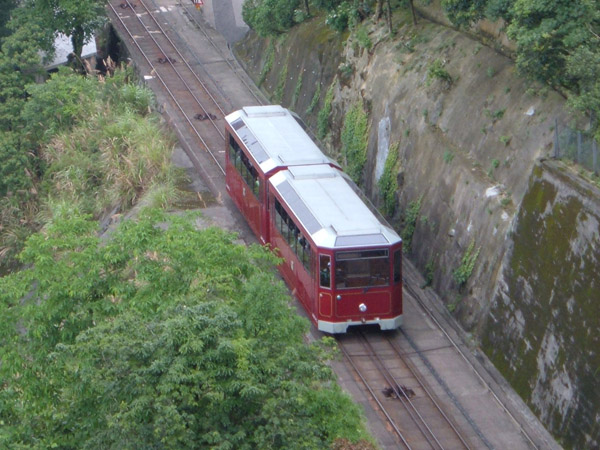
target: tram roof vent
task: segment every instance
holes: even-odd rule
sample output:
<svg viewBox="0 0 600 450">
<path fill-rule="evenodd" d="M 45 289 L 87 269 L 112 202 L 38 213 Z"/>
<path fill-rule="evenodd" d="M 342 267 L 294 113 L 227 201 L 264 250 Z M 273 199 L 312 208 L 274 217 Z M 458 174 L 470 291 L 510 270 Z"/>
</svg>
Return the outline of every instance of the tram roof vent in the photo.
<svg viewBox="0 0 600 450">
<path fill-rule="evenodd" d="M 288 114 L 287 110 L 286 110 L 279 105 L 270 105 L 266 106 L 252 106 L 243 108 L 244 113 L 250 118 L 270 117 L 275 116 L 284 116 Z"/>
</svg>

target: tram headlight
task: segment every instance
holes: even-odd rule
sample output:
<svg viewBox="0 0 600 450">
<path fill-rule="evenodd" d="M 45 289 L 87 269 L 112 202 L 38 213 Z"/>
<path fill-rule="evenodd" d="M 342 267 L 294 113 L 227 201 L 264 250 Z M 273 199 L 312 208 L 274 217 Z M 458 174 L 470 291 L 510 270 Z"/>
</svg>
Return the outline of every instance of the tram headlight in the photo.
<svg viewBox="0 0 600 450">
<path fill-rule="evenodd" d="M 359 306 L 359 308 L 360 312 L 365 313 L 367 311 L 367 307 L 366 304 L 362 303 Z"/>
</svg>

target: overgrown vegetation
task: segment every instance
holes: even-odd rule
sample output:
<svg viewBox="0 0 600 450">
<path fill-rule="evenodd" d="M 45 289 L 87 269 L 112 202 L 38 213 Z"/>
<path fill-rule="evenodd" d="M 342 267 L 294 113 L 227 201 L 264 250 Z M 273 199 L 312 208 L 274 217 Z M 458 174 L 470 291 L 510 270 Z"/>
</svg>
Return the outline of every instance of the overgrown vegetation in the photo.
<svg viewBox="0 0 600 450">
<path fill-rule="evenodd" d="M 309 324 L 290 307 L 284 285 L 273 276 L 274 255 L 263 247 L 234 245 L 235 236 L 215 228 L 197 231 L 193 217 L 169 216 L 158 210 L 144 209 L 137 219 L 125 221 L 113 232 L 110 239 L 102 242 L 97 233 L 97 223 L 70 205 L 63 204 L 54 214 L 44 232 L 30 237 L 21 257 L 26 269 L 0 279 L 0 343 L 3 349 L 0 400 L 0 448 L 125 448 L 274 448 L 328 448 L 336 439 L 345 438 L 354 442 L 367 437 L 358 408 L 340 389 L 325 361 L 332 353 L 327 340 L 307 346 L 303 340 Z"/>
<path fill-rule="evenodd" d="M 323 106 L 319 112 L 317 116 L 317 135 L 319 139 L 323 139 L 327 134 L 329 130 L 329 123 L 335 86 L 333 82 L 328 89 L 324 101 Z M 311 104 L 312 107 L 312 101 Z"/>
<path fill-rule="evenodd" d="M 265 61 L 260 73 L 257 85 L 258 87 L 262 86 L 273 66 L 275 55 L 275 49 L 274 40 L 271 40 L 267 48 L 266 52 Z"/>
<path fill-rule="evenodd" d="M 516 64 L 521 72 L 548 85 L 570 91 L 569 101 L 572 106 L 590 115 L 597 138 L 600 138 L 600 80 L 597 75 L 600 71 L 600 0 L 536 0 L 478 0 L 473 2 L 461 0 L 442 0 L 442 4 L 449 18 L 457 25 L 466 27 L 485 17 L 493 21 L 500 18 L 505 21 L 507 34 L 516 45 Z"/>
<path fill-rule="evenodd" d="M 311 114 L 319 104 L 321 89 L 321 85 L 319 84 L 318 83 L 310 103 L 306 111 L 306 114 Z"/>
<path fill-rule="evenodd" d="M 461 260 L 461 264 L 453 272 L 453 277 L 455 281 L 459 288 L 462 288 L 466 283 L 470 277 L 473 271 L 475 264 L 480 252 L 480 247 L 475 250 L 475 242 L 471 241 Z"/>
<path fill-rule="evenodd" d="M 437 79 L 444 81 L 449 84 L 452 84 L 453 80 L 451 76 L 445 68 L 443 63 L 439 59 L 435 59 L 429 67 L 427 73 L 427 84 L 429 84 L 433 81 Z"/>
<path fill-rule="evenodd" d="M 288 67 L 287 62 L 281 71 L 279 75 L 278 82 L 273 94 L 272 98 L 274 103 L 281 103 L 283 98 L 284 90 L 286 84 L 288 71 Z"/>
<path fill-rule="evenodd" d="M 396 142 L 390 146 L 382 174 L 378 181 L 379 192 L 382 199 L 382 207 L 383 213 L 389 217 L 393 216 L 396 210 L 397 204 L 396 193 L 398 189 L 398 179 L 397 181 L 399 166 L 399 144 Z"/>
<path fill-rule="evenodd" d="M 420 213 L 422 197 L 419 197 L 419 199 L 409 203 L 408 207 L 406 208 L 403 220 L 403 228 L 401 234 L 403 242 L 403 251 L 407 254 L 411 252 L 412 246 L 412 240 L 414 233 L 416 229 L 417 220 Z"/>
<path fill-rule="evenodd" d="M 157 116 L 150 113 L 154 97 L 148 89 L 131 83 L 131 72 L 118 70 L 113 75 L 100 79 L 90 76 L 81 76 L 64 67 L 44 84 L 33 84 L 28 87 L 28 98 L 19 117 L 22 122 L 23 134 L 12 132 L 0 156 L 8 167 L 22 167 L 22 175 L 6 179 L 2 187 L 5 194 L 2 203 L 9 211 L 1 216 L 0 237 L 4 265 L 10 265 L 23 242 L 14 236 L 23 237 L 43 225 L 56 206 L 67 202 L 81 211 L 97 218 L 108 209 L 126 209 L 138 202 L 143 195 L 155 190 L 155 195 L 147 197 L 158 206 L 165 206 L 173 199 L 180 176 L 170 162 L 173 142 L 159 125 Z M 28 194 L 16 195 L 26 189 Z M 25 149 L 32 149 L 26 157 Z"/>
<path fill-rule="evenodd" d="M 347 112 L 344 118 L 344 122 L 341 134 L 341 152 L 346 173 L 351 177 L 353 181 L 359 185 L 362 185 L 363 170 L 367 156 L 368 132 L 368 117 L 362 105 L 359 101 L 353 105 Z"/>
</svg>

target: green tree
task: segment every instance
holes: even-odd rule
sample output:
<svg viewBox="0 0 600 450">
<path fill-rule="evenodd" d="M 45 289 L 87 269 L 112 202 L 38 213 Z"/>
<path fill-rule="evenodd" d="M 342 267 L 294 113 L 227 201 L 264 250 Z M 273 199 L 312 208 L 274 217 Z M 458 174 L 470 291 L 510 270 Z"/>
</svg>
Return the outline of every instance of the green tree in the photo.
<svg viewBox="0 0 600 450">
<path fill-rule="evenodd" d="M 242 14 L 245 22 L 258 34 L 263 37 L 280 34 L 286 31 L 294 25 L 294 11 L 300 7 L 300 0 L 246 0 L 243 5 Z"/>
<path fill-rule="evenodd" d="M 10 18 L 11 12 L 15 8 L 17 4 L 17 0 L 0 0 L 0 39 L 1 39 L 10 34 L 10 31 L 7 26 L 6 26 Z"/>
<path fill-rule="evenodd" d="M 106 21 L 105 0 L 25 0 L 24 7 L 30 9 L 32 14 L 36 15 L 43 20 L 47 27 L 55 32 L 70 36 L 77 61 L 81 61 L 81 55 L 84 43 L 91 39 Z"/>
<path fill-rule="evenodd" d="M 44 73 L 39 52 L 47 36 L 35 23 L 18 27 L 8 36 L 3 39 L 0 54 L 0 130 L 9 131 L 18 128 L 20 121 L 20 114 L 27 98 L 25 87 L 28 83 L 35 81 L 35 77 Z"/>
<path fill-rule="evenodd" d="M 517 66 L 524 72 L 537 79 L 555 86 L 573 87 L 577 80 L 573 79 L 566 69 L 568 57 L 581 47 L 588 47 L 593 43 L 597 51 L 597 41 L 593 42 L 592 28 L 598 29 L 598 25 L 600 2 L 589 0 L 515 0 L 511 10 L 511 22 L 507 30 L 509 37 L 517 43 Z"/>
<path fill-rule="evenodd" d="M 169 216 L 156 210 L 144 210 L 138 220 L 124 222 L 104 244 L 96 234 L 96 224 L 69 207 L 63 207 L 42 233 L 30 237 L 21 258 L 28 268 L 0 279 L 0 345 L 5 349 L 0 374 L 3 384 L 0 394 L 0 447 L 33 446 L 40 448 L 111 448 L 122 447 L 157 448 L 327 448 L 335 439 L 345 437 L 355 441 L 365 436 L 358 410 L 333 382 L 331 370 L 322 361 L 331 352 L 322 344 L 306 346 L 303 339 L 308 323 L 293 312 L 283 284 L 273 278 L 274 256 L 262 247 L 234 245 L 235 236 L 218 229 L 196 230 L 192 217 Z"/>
</svg>

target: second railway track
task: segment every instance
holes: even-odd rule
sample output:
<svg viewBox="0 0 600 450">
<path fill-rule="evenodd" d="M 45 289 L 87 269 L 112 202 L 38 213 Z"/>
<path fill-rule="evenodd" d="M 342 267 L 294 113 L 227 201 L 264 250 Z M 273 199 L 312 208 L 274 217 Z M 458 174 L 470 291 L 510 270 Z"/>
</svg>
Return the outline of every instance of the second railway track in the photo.
<svg viewBox="0 0 600 450">
<path fill-rule="evenodd" d="M 413 364 L 398 347 L 396 340 L 398 333 L 386 333 L 355 330 L 355 332 L 337 338 L 343 354 L 387 421 L 397 437 L 399 448 L 440 450 L 447 449 L 467 449 L 474 448 L 451 418 L 445 407 Z"/>
</svg>

